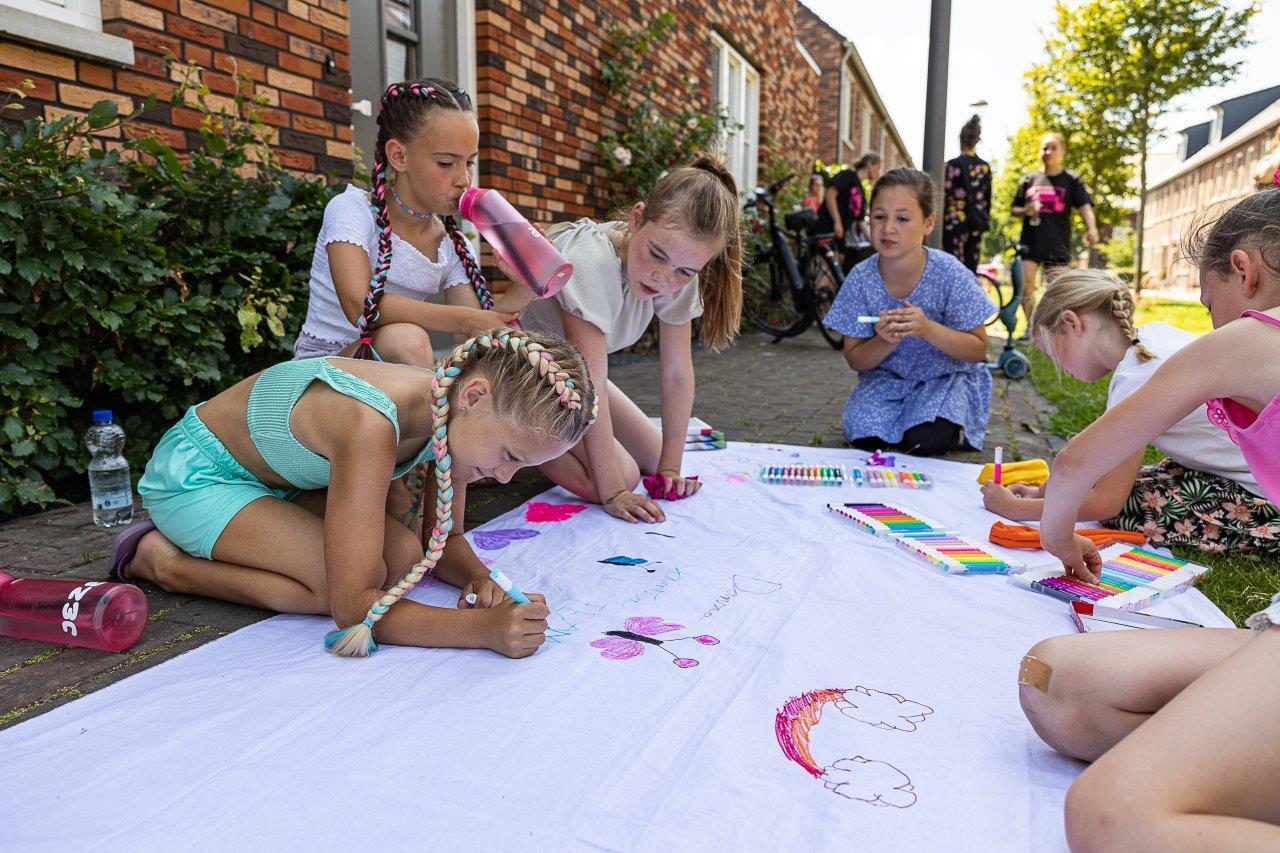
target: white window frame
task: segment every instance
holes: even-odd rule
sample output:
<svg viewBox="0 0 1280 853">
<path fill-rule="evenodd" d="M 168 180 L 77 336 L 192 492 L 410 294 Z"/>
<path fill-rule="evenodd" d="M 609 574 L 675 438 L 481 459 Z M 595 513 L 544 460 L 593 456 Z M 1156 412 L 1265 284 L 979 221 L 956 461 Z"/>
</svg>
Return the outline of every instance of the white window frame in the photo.
<svg viewBox="0 0 1280 853">
<path fill-rule="evenodd" d="M 748 61 L 722 38 L 713 33 L 711 38 L 715 56 L 714 85 L 713 100 L 717 109 L 727 113 L 730 121 L 736 126 L 725 129 L 723 141 L 731 170 L 742 194 L 753 190 L 758 178 L 760 73 Z"/>
<path fill-rule="evenodd" d="M 134 63 L 133 44 L 130 40 L 102 32 L 101 0 L 0 0 L 0 37 L 6 36 L 23 41 L 126 66 Z"/>
<path fill-rule="evenodd" d="M 101 32 L 102 27 L 101 6 L 100 0 L 0 0 L 0 5 L 8 6 L 83 28 Z"/>
</svg>

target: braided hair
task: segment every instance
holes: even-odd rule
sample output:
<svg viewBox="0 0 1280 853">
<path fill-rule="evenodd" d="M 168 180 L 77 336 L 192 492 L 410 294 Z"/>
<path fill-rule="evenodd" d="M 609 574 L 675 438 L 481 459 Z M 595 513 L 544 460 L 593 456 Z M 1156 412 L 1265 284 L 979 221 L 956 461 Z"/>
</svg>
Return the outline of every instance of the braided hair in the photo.
<svg viewBox="0 0 1280 853">
<path fill-rule="evenodd" d="M 353 355 L 358 359 L 372 356 L 372 333 L 379 319 L 379 304 L 384 292 L 392 257 L 392 231 L 387 198 L 388 184 L 386 144 L 392 138 L 409 140 L 421 133 L 430 114 L 437 109 L 472 111 L 472 103 L 468 94 L 452 81 L 427 79 L 396 83 L 389 86 L 380 101 L 372 178 L 371 196 L 378 233 L 378 253 L 362 312 L 357 322 L 359 345 Z M 482 307 L 491 310 L 493 302 L 490 289 L 454 217 L 443 217 L 444 224 Z"/>
<path fill-rule="evenodd" d="M 1139 341 L 1133 322 L 1135 307 L 1134 298 L 1128 286 L 1111 274 L 1099 269 L 1068 269 L 1055 276 L 1045 289 L 1030 321 L 1030 332 L 1033 338 L 1060 330 L 1063 312 L 1071 311 L 1078 315 L 1093 312 L 1104 314 L 1113 321 L 1123 336 L 1134 348 L 1139 361 L 1146 362 L 1158 357 Z"/>
<path fill-rule="evenodd" d="M 474 336 L 453 349 L 450 355 L 437 364 L 431 381 L 432 439 L 437 486 L 436 517 L 423 559 L 410 568 L 398 583 L 376 600 L 360 623 L 327 633 L 324 643 L 329 650 L 341 656 L 365 657 L 378 650 L 372 630 L 385 613 L 437 565 L 453 527 L 452 504 L 454 493 L 447 431 L 450 412 L 450 391 L 476 372 L 482 372 L 490 379 L 495 413 L 525 424 L 541 422 L 552 437 L 565 442 L 576 442 L 596 418 L 598 410 L 597 398 L 581 355 L 573 347 L 557 338 L 504 328 Z"/>
</svg>

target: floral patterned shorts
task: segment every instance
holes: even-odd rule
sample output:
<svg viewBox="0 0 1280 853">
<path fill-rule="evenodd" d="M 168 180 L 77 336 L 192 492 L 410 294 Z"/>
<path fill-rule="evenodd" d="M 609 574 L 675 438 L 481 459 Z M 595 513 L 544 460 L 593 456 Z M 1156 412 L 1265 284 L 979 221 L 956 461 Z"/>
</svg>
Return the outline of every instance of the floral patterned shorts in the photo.
<svg viewBox="0 0 1280 853">
<path fill-rule="evenodd" d="M 1116 517 L 1102 522 L 1106 527 L 1142 532 L 1154 546 L 1187 545 L 1212 553 L 1253 554 L 1280 556 L 1280 509 L 1232 481 L 1216 475 L 1185 468 L 1167 458 L 1156 464 L 1142 467 L 1122 511 Z"/>
</svg>

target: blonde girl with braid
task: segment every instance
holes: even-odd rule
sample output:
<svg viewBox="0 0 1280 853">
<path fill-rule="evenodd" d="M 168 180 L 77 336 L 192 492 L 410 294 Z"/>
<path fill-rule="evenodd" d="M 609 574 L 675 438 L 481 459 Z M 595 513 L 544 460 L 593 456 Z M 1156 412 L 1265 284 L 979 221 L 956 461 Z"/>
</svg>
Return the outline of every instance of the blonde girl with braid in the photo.
<svg viewBox="0 0 1280 853">
<path fill-rule="evenodd" d="M 327 643 L 338 655 L 363 656 L 377 650 L 377 642 L 434 647 L 487 648 L 512 658 L 528 656 L 543 642 L 548 610 L 541 595 L 520 606 L 505 596 L 462 536 L 462 484 L 487 476 L 506 483 L 519 468 L 555 459 L 578 441 L 595 417 L 595 395 L 580 353 L 561 340 L 502 328 L 469 337 L 432 369 L 367 360 L 332 357 L 290 361 L 268 368 L 193 408 L 159 441 L 138 488 L 151 519 L 125 530 L 114 543 L 109 565 L 114 577 L 147 579 L 168 591 L 207 596 L 281 612 L 331 614 L 339 627 Z M 387 511 L 389 483 L 409 470 L 426 463 L 433 486 L 423 490 L 423 517 L 432 521 L 425 544 Z M 432 607 L 400 598 L 427 573 L 459 589 L 457 609 Z"/>
<path fill-rule="evenodd" d="M 634 492 L 642 474 L 657 475 L 662 494 L 686 497 L 698 491 L 699 481 L 684 476 L 682 462 L 695 388 L 692 360 L 692 322 L 700 317 L 700 339 L 709 350 L 725 348 L 738 333 L 742 302 L 741 248 L 738 187 L 720 158 L 705 154 L 661 177 L 644 199 L 606 223 L 585 219 L 552 227 L 547 235 L 575 269 L 573 277 L 553 299 L 533 301 L 521 317 L 525 326 L 561 335 L 583 352 L 594 382 L 601 390 L 600 420 L 570 453 L 541 468 L 550 479 L 586 500 L 600 503 L 611 516 L 630 522 L 662 523 L 666 515 L 655 501 Z M 657 316 L 660 340 L 661 429 L 656 429 L 639 407 L 608 379 L 608 355 L 633 345 Z"/>
<path fill-rule="evenodd" d="M 295 358 L 350 354 L 427 367 L 435 360 L 428 332 L 455 333 L 455 342 L 474 331 L 511 323 L 532 294 L 501 262 L 499 266 L 512 283 L 506 294 L 494 297 L 457 224 L 458 198 L 471 184 L 478 151 L 479 129 L 469 94 L 448 80 L 429 79 L 392 84 L 380 101 L 370 192 L 350 185 L 328 203 L 314 251 L 307 316 L 294 347 Z M 443 291 L 444 304 L 425 301 Z"/>
<path fill-rule="evenodd" d="M 1079 520 L 1102 519 L 1106 526 L 1143 533 L 1154 545 L 1190 545 L 1207 551 L 1280 556 L 1280 511 L 1264 497 L 1238 446 L 1210 421 L 1204 404 L 1156 438 L 1152 444 L 1167 457 L 1153 465 L 1142 466 L 1143 451 L 1139 450 L 1098 480 L 1081 506 Z M 1037 344 L 1060 368 L 1080 381 L 1095 382 L 1110 374 L 1107 409 L 1114 407 L 1144 385 L 1166 360 L 1197 337 L 1167 323 L 1156 322 L 1134 327 L 1134 299 L 1128 287 L 1110 274 L 1097 269 L 1075 269 L 1063 272 L 1048 286 L 1033 314 L 1030 334 Z M 1045 487 L 983 485 L 983 502 L 988 509 L 1015 521 L 1040 520 Z"/>
</svg>

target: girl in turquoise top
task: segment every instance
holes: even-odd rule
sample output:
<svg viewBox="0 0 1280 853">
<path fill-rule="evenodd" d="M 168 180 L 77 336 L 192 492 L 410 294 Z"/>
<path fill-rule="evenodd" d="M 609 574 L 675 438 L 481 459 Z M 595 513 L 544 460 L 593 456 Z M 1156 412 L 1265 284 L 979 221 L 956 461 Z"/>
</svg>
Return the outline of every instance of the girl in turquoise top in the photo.
<svg viewBox="0 0 1280 853">
<path fill-rule="evenodd" d="M 519 468 L 553 460 L 578 441 L 594 418 L 595 397 L 581 354 L 560 339 L 501 329 L 469 339 L 431 370 L 405 365 L 336 358 L 307 359 L 276 365 L 192 408 L 159 442 L 138 488 L 152 521 L 133 526 L 118 537 L 109 563 L 116 576 L 144 578 L 168 591 L 204 595 L 282 612 L 331 614 L 341 627 L 327 642 L 337 653 L 360 656 L 374 652 L 373 627 L 382 641 L 406 645 L 489 648 L 511 657 L 527 657 L 543 642 L 548 611 L 540 595 L 524 606 L 507 599 L 464 538 L 448 534 L 462 523 L 466 483 L 489 476 L 506 483 Z M 388 505 L 388 484 L 424 461 L 432 461 L 438 485 L 432 502 L 423 489 L 424 513 L 436 516 L 424 557 L 423 540 L 395 518 L 403 508 Z M 458 611 L 409 602 L 388 611 L 424 574 L 434 569 L 437 577 L 461 589 Z"/>
</svg>

